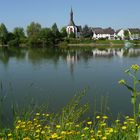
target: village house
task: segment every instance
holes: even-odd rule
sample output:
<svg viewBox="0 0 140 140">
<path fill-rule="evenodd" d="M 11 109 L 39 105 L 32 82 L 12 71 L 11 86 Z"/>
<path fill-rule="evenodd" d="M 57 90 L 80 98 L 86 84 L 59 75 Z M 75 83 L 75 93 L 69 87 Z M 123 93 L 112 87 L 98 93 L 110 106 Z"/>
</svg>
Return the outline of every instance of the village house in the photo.
<svg viewBox="0 0 140 140">
<path fill-rule="evenodd" d="M 140 40 L 140 29 L 136 28 L 128 28 L 128 29 L 130 40 Z"/>
<path fill-rule="evenodd" d="M 92 39 L 104 39 L 115 40 L 115 36 L 116 36 L 114 29 L 113 29 L 110 27 L 105 29 L 99 28 L 92 28 L 93 35 Z"/>
</svg>

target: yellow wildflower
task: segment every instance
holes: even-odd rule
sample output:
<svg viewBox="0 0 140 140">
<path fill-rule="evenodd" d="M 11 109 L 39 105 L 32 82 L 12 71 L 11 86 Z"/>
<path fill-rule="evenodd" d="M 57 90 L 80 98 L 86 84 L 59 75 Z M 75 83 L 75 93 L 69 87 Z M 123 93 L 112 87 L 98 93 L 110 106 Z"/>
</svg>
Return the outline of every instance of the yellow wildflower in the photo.
<svg viewBox="0 0 140 140">
<path fill-rule="evenodd" d="M 86 123 L 89 125 L 91 125 L 93 123 L 90 121 Z"/>
<path fill-rule="evenodd" d="M 100 119 L 100 116 L 96 116 L 96 119 Z"/>
<path fill-rule="evenodd" d="M 62 127 L 60 125 L 56 125 L 57 130 L 58 129 Z"/>
<path fill-rule="evenodd" d="M 25 138 L 22 139 L 24 140 L 30 140 L 30 138 L 29 137 L 25 137 Z"/>
<path fill-rule="evenodd" d="M 122 126 L 122 130 L 124 130 L 128 128 L 126 126 Z"/>
<path fill-rule="evenodd" d="M 140 67 L 139 65 L 135 64 L 131 66 L 131 69 L 135 71 L 138 71 Z"/>
<path fill-rule="evenodd" d="M 108 117 L 106 116 L 101 117 L 104 119 L 108 119 Z"/>
<path fill-rule="evenodd" d="M 8 137 L 11 137 L 13 135 L 10 133 L 9 132 Z"/>
</svg>

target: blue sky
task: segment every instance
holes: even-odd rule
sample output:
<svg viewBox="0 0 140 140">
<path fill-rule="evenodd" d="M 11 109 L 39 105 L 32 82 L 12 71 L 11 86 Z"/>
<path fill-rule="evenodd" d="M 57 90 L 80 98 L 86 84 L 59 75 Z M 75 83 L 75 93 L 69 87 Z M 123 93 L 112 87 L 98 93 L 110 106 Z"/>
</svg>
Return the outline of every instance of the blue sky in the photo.
<svg viewBox="0 0 140 140">
<path fill-rule="evenodd" d="M 69 21 L 69 15 L 71 6 L 73 7 L 74 15 L 74 20 L 76 25 L 82 25 L 82 26 L 86 24 L 93 27 L 104 27 L 102 28 L 111 27 L 117 29 L 121 28 L 136 27 L 140 28 L 140 0 L 0 0 L 0 23 L 4 23 L 9 30 L 11 30 L 15 27 L 22 27 L 26 28 L 32 21 L 38 22 L 44 27 L 49 27 L 54 23 L 56 22 L 59 28 L 60 28 L 67 25 Z"/>
</svg>

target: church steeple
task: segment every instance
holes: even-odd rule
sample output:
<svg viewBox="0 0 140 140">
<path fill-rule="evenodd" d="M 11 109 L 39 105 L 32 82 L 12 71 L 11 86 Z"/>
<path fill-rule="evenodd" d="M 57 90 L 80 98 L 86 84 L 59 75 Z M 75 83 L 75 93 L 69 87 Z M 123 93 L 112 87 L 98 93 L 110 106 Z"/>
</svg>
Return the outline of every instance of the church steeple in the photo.
<svg viewBox="0 0 140 140">
<path fill-rule="evenodd" d="M 73 11 L 71 6 L 70 18 L 69 26 L 75 26 L 75 24 L 73 18 Z"/>
</svg>

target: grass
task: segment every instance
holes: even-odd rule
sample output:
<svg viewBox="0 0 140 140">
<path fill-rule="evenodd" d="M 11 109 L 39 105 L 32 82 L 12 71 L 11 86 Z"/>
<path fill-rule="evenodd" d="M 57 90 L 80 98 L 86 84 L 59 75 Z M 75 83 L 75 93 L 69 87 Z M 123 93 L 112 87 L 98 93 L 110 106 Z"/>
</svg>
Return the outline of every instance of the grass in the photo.
<svg viewBox="0 0 140 140">
<path fill-rule="evenodd" d="M 57 139 L 64 140 L 140 140 L 140 128 L 138 111 L 136 109 L 137 102 L 131 102 L 134 107 L 134 112 L 133 116 L 124 116 L 123 119 L 119 118 L 113 121 L 110 121 L 111 119 L 107 114 L 103 113 L 99 115 L 95 112 L 94 111 L 94 116 L 89 119 L 81 119 L 84 114 L 88 111 L 89 107 L 89 105 L 85 103 L 82 103 L 82 99 L 86 94 L 86 90 L 85 90 L 79 94 L 74 96 L 74 97 L 58 114 L 46 112 L 42 113 L 43 112 L 37 112 L 33 114 L 28 117 L 18 116 L 14 117 L 16 118 L 13 125 L 13 128 L 2 129 L 1 127 L 0 132 L 0 140 L 55 140 L 59 140 Z M 134 89 L 132 90 L 132 88 L 128 85 L 127 85 L 125 80 L 120 80 L 119 83 L 122 84 L 127 87 L 130 91 L 133 91 L 132 94 L 131 101 L 132 99 L 136 101 L 137 96 L 135 95 L 139 94 L 135 86 L 140 82 L 140 80 L 137 80 L 136 76 L 136 72 L 139 71 L 140 67 L 139 66 L 135 64 L 125 71 L 128 75 L 133 77 L 134 83 Z M 133 73 L 134 71 L 134 75 L 132 75 Z"/>
</svg>

